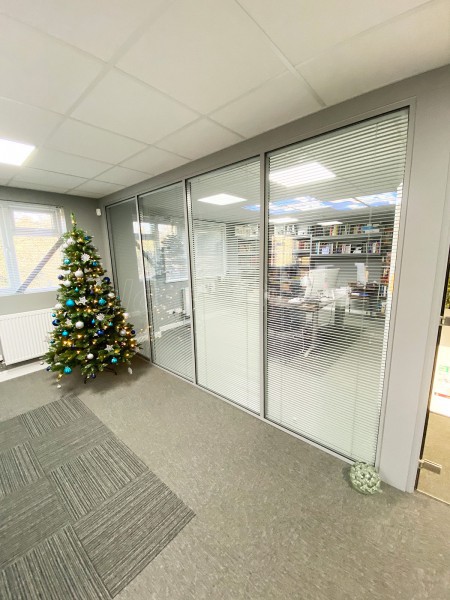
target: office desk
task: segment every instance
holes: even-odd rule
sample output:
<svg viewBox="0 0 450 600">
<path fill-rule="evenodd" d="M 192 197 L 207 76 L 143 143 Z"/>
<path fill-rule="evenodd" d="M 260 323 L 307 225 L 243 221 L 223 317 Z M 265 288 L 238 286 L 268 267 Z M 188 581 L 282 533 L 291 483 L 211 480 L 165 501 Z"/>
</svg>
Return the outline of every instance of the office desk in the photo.
<svg viewBox="0 0 450 600">
<path fill-rule="evenodd" d="M 311 342 L 308 348 L 302 352 L 306 358 L 317 345 L 319 325 L 319 311 L 325 307 L 335 302 L 335 300 L 330 298 L 314 299 L 316 298 L 304 299 L 297 302 L 293 302 L 288 298 L 280 297 L 268 297 L 268 307 L 277 307 L 286 310 L 294 310 L 304 314 L 311 314 L 312 317 L 311 322 Z"/>
</svg>

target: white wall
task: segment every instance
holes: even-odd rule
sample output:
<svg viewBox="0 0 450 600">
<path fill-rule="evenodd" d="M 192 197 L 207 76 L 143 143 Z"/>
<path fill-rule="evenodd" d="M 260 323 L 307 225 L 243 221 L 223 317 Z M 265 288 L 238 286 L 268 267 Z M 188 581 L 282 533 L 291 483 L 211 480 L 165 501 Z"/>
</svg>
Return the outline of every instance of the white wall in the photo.
<svg viewBox="0 0 450 600">
<path fill-rule="evenodd" d="M 406 184 L 407 203 L 403 211 L 400 249 L 402 256 L 396 283 L 394 319 L 391 331 L 391 361 L 386 380 L 385 411 L 380 428 L 378 466 L 385 481 L 403 490 L 413 490 L 428 397 L 445 272 L 446 259 L 450 241 L 449 161 L 450 151 L 450 67 L 444 67 L 358 97 L 288 124 L 227 149 L 185 165 L 108 197 L 103 202 L 108 203 L 179 181 L 184 178 L 236 162 L 377 114 L 405 106 L 411 106 L 410 169 Z"/>
</svg>

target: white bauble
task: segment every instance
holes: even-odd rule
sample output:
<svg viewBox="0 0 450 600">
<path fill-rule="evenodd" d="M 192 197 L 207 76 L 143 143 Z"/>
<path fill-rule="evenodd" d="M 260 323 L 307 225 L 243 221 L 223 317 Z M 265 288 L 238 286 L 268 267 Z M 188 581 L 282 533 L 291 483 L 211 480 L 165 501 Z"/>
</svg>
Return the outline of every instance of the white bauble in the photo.
<svg viewBox="0 0 450 600">
<path fill-rule="evenodd" d="M 55 306 L 54 308 L 57 310 L 61 310 L 63 307 L 63 305 L 62 304 L 58 302 Z"/>
<path fill-rule="evenodd" d="M 88 353 L 90 354 L 87 354 L 87 359 L 91 360 L 92 358 L 93 360 L 94 356 L 92 353 Z"/>
<path fill-rule="evenodd" d="M 84 322 L 80 321 L 78 321 L 75 323 L 75 327 L 78 329 L 80 329 L 84 328 Z"/>
<path fill-rule="evenodd" d="M 62 283 L 64 286 L 68 288 L 69 287 L 72 285 L 70 281 L 68 280 L 64 280 Z"/>
<path fill-rule="evenodd" d="M 129 313 L 125 312 L 124 311 L 123 315 L 126 320 L 129 316 Z"/>
<path fill-rule="evenodd" d="M 75 275 L 77 278 L 81 278 L 83 275 L 84 274 L 82 270 L 81 269 L 77 269 L 79 270 L 75 271 Z"/>
<path fill-rule="evenodd" d="M 67 240 L 67 244 L 70 245 L 74 243 L 74 241 L 72 237 L 69 237 Z"/>
<path fill-rule="evenodd" d="M 108 297 L 112 299 L 113 297 L 114 299 L 115 295 L 113 292 L 109 292 L 111 293 L 108 293 Z"/>
<path fill-rule="evenodd" d="M 60 389 L 62 387 L 61 384 L 57 384 L 57 388 Z"/>
<path fill-rule="evenodd" d="M 65 242 L 62 244 L 62 248 L 65 249 L 68 247 L 68 243 L 66 242 Z"/>
<path fill-rule="evenodd" d="M 122 329 L 123 330 L 119 330 L 121 331 L 119 332 L 121 336 L 125 336 L 126 334 L 126 330 Z"/>
<path fill-rule="evenodd" d="M 131 367 L 128 367 L 128 373 L 131 375 L 133 372 Z"/>
</svg>

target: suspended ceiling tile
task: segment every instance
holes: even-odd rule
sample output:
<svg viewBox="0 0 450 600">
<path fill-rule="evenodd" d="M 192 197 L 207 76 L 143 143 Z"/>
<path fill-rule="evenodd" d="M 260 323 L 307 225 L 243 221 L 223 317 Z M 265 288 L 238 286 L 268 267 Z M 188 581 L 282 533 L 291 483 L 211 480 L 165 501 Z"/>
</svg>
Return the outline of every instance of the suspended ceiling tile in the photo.
<svg viewBox="0 0 450 600">
<path fill-rule="evenodd" d="M 44 191 L 63 194 L 67 193 L 67 187 L 49 186 L 51 185 L 19 181 L 16 181 L 14 178 L 8 185 L 8 187 L 15 187 L 23 189 L 28 189 L 40 191 Z"/>
<path fill-rule="evenodd" d="M 115 70 L 106 75 L 96 86 L 83 102 L 77 107 L 72 116 L 86 122 L 147 143 L 152 143 L 173 132 L 197 118 L 197 114 L 157 91 L 150 88 L 145 84 Z"/>
<path fill-rule="evenodd" d="M 56 126 L 61 122 L 62 118 L 60 115 L 35 107 L 3 98 L 0 98 L 0 137 L 6 139 L 13 141 L 35 145 L 41 144 L 49 135 Z"/>
<path fill-rule="evenodd" d="M 142 171 L 149 175 L 156 175 L 168 171 L 188 162 L 188 159 L 176 155 L 170 152 L 154 147 L 149 147 L 138 154 L 124 161 L 121 166 L 123 166 Z"/>
<path fill-rule="evenodd" d="M 242 138 L 207 119 L 200 119 L 159 142 L 158 145 L 169 151 L 176 152 L 191 159 L 196 159 L 242 141 Z"/>
<path fill-rule="evenodd" d="M 21 168 L 20 166 L 10 165 L 0 163 L 0 177 L 7 180 L 14 176 L 18 174 Z"/>
<path fill-rule="evenodd" d="M 259 88 L 232 102 L 216 112 L 212 113 L 211 118 L 246 137 L 251 137 L 321 109 L 321 105 L 315 100 L 307 86 L 297 77 L 287 71 L 282 75 L 265 83 Z"/>
<path fill-rule="evenodd" d="M 47 146 L 70 153 L 113 164 L 120 162 L 140 150 L 145 148 L 144 144 L 121 136 L 111 132 L 102 130 L 92 126 L 68 118 L 61 126 L 48 142 Z"/>
<path fill-rule="evenodd" d="M 40 169 L 73 175 L 89 179 L 96 176 L 112 166 L 110 164 L 50 149 L 43 147 L 35 150 L 32 154 L 27 162 L 27 166 L 34 168 Z"/>
<path fill-rule="evenodd" d="M 423 4 L 428 0 L 403 0 L 374 2 L 357 0 L 346 0 L 344 4 L 335 0 L 279 0 L 275 2 L 261 2 L 261 0 L 237 0 L 265 31 L 293 64 L 298 64 L 349 38 L 419 5 Z"/>
<path fill-rule="evenodd" d="M 171 4 L 166 11 L 130 49 L 118 62 L 119 67 L 152 85 L 194 109 L 205 114 L 221 106 L 283 71 L 284 67 L 260 30 L 236 3 L 219 0 L 181 0 Z"/>
<path fill-rule="evenodd" d="M 102 193 L 93 193 L 87 192 L 85 191 L 81 192 L 76 188 L 73 190 L 71 190 L 66 193 L 69 195 L 74 196 L 78 196 L 86 198 L 90 198 L 95 199 L 103 197 L 105 195 Z"/>
<path fill-rule="evenodd" d="M 0 68 L 1 96 L 63 113 L 68 109 L 98 74 L 103 66 L 101 62 L 82 53 L 24 25 L 0 15 Z"/>
<path fill-rule="evenodd" d="M 66 174 L 57 173 L 23 166 L 15 177 L 15 181 L 20 181 L 28 183 L 33 183 L 41 185 L 45 185 L 47 184 L 54 187 L 69 189 L 74 187 L 86 181 L 85 179 Z"/>
<path fill-rule="evenodd" d="M 139 171 L 131 170 L 120 166 L 116 166 L 103 173 L 97 177 L 97 180 L 116 184 L 120 185 L 129 186 L 149 178 L 147 174 Z"/>
<path fill-rule="evenodd" d="M 79 0 L 72 2 L 61 2 L 61 0 L 36 0 L 32 1 L 14 0 L 2 0 L 1 6 L 3 12 L 99 57 L 107 61 L 144 20 L 152 16 L 156 17 L 166 2 L 162 0 L 96 0 Z"/>
<path fill-rule="evenodd" d="M 396 20 L 340 45 L 312 60 L 297 67 L 299 71 L 320 95 L 327 104 L 333 104 L 405 78 L 445 65 L 450 61 L 450 6 L 447 0 L 433 2 L 404 18 Z"/>
<path fill-rule="evenodd" d="M 96 180 L 91 180 L 91 181 L 84 183 L 75 189 L 71 190 L 75 193 L 79 195 L 84 195 L 84 193 L 94 194 L 98 194 L 98 197 L 101 197 L 110 194 L 124 188 L 124 185 L 118 185 L 111 183 L 98 181 Z"/>
</svg>

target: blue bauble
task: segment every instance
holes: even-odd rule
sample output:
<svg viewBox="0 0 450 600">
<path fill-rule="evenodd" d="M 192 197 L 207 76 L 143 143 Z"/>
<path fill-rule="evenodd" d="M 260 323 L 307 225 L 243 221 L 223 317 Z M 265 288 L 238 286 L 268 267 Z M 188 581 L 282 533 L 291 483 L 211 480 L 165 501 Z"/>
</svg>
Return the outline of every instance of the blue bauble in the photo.
<svg viewBox="0 0 450 600">
<path fill-rule="evenodd" d="M 71 261 L 69 260 L 71 259 L 65 258 L 63 262 L 64 262 L 65 265 L 70 265 Z"/>
<path fill-rule="evenodd" d="M 95 292 L 92 290 L 90 290 L 89 293 L 90 295 L 94 295 Z"/>
<path fill-rule="evenodd" d="M 111 326 L 113 325 L 113 322 L 109 322 L 108 325 Z"/>
<path fill-rule="evenodd" d="M 83 237 L 85 238 L 84 239 L 87 241 L 88 241 L 92 238 L 91 237 L 87 235 Z"/>
<path fill-rule="evenodd" d="M 55 343 L 53 339 L 52 341 L 51 339 L 50 344 L 54 344 Z"/>
<path fill-rule="evenodd" d="M 74 300 L 70 299 L 68 299 L 65 304 L 66 304 L 67 307 L 73 307 L 75 304 Z"/>
<path fill-rule="evenodd" d="M 63 280 L 64 278 L 64 276 L 62 275 L 58 275 L 58 280 Z"/>
<path fill-rule="evenodd" d="M 131 330 L 131 334 L 133 335 L 137 332 L 135 330 Z"/>
<path fill-rule="evenodd" d="M 51 315 L 52 317 L 56 317 L 56 313 L 52 313 Z"/>
<path fill-rule="evenodd" d="M 62 332 L 62 336 L 67 337 L 69 334 L 67 330 L 65 330 Z"/>
<path fill-rule="evenodd" d="M 96 377 L 96 375 L 95 374 L 91 374 L 90 378 L 91 377 L 93 379 L 97 378 Z"/>
<path fill-rule="evenodd" d="M 46 371 L 50 371 L 51 369 L 50 365 L 49 367 L 48 365 L 46 368 Z"/>
<path fill-rule="evenodd" d="M 115 364 L 116 362 L 117 364 L 118 360 L 116 357 L 112 357 L 114 358 L 111 358 L 111 363 Z"/>
<path fill-rule="evenodd" d="M 94 320 L 93 318 L 91 321 L 91 324 L 95 324 L 96 322 L 95 318 Z"/>
<path fill-rule="evenodd" d="M 100 300 L 98 302 L 99 305 L 102 306 L 106 304 L 107 302 L 104 298 L 100 298 Z"/>
<path fill-rule="evenodd" d="M 104 335 L 105 332 L 101 329 L 100 329 L 96 331 L 98 332 L 97 333 L 99 336 Z"/>
<path fill-rule="evenodd" d="M 105 276 L 104 278 L 103 276 L 103 281 L 108 284 L 111 282 L 109 281 L 111 281 L 109 277 Z"/>
<path fill-rule="evenodd" d="M 69 374 L 73 371 L 72 370 L 69 366 L 66 366 L 64 369 L 64 373 Z"/>
<path fill-rule="evenodd" d="M 75 292 L 79 292 L 79 288 L 77 287 L 75 287 L 74 290 Z"/>
<path fill-rule="evenodd" d="M 94 267 L 98 266 L 98 262 L 97 261 L 93 261 L 92 264 Z"/>
<path fill-rule="evenodd" d="M 52 325 L 56 326 L 61 322 L 57 319 L 55 319 L 52 321 Z"/>
</svg>

